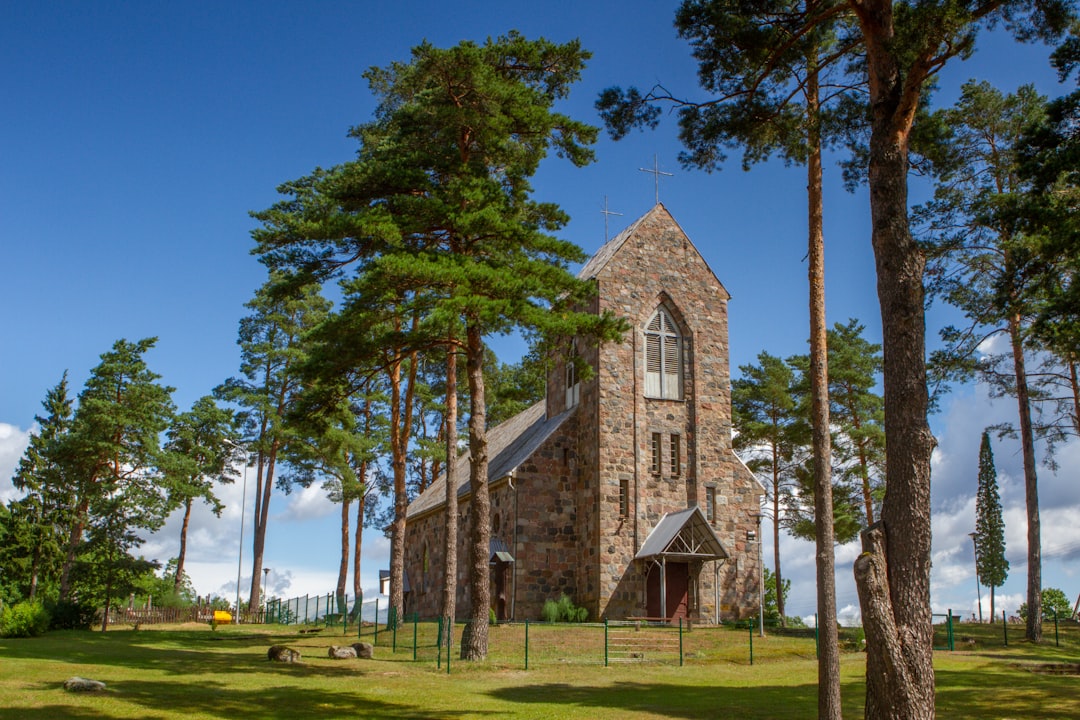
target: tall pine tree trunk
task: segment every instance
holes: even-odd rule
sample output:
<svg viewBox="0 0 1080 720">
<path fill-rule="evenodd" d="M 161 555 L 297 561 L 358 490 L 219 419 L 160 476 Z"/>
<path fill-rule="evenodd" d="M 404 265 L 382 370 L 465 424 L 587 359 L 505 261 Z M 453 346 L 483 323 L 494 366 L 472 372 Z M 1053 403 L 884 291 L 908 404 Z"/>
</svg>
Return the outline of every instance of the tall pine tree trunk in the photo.
<svg viewBox="0 0 1080 720">
<path fill-rule="evenodd" d="M 82 499 L 75 512 L 70 529 L 65 556 L 62 566 L 59 587 L 59 600 L 63 601 L 69 599 L 71 588 L 71 573 L 74 563 L 77 549 L 81 543 L 85 525 L 85 520 L 89 505 L 88 500 Z"/>
<path fill-rule="evenodd" d="M 336 601 L 338 605 L 337 612 L 346 613 L 346 591 L 348 576 L 350 552 L 350 500 L 344 494 L 344 487 L 340 517 L 340 548 L 339 571 L 336 587 Z"/>
<path fill-rule="evenodd" d="M 391 525 L 390 588 L 389 606 L 392 617 L 387 621 L 396 625 L 404 616 L 404 593 L 403 589 L 404 569 L 404 547 L 407 503 L 406 484 L 406 473 L 407 447 L 402 440 L 402 413 L 401 362 L 399 357 L 391 368 L 389 377 L 391 390 L 391 462 L 393 482 L 393 495 L 394 513 Z"/>
<path fill-rule="evenodd" d="M 1027 516 L 1027 532 L 1028 556 L 1026 637 L 1031 642 L 1040 642 L 1042 638 L 1041 581 L 1041 538 L 1036 465 L 1029 393 L 1020 324 L 1021 320 L 1017 313 L 1009 317 L 1008 329 L 1012 350 L 1018 407 L 1025 482 L 1025 493 Z"/>
<path fill-rule="evenodd" d="M 488 452 L 486 432 L 486 412 L 483 367 L 484 344 L 478 323 L 470 321 L 466 329 L 467 339 L 467 371 L 470 394 L 469 443 L 470 449 L 470 513 L 469 564 L 470 611 L 461 646 L 461 659 L 482 661 L 487 655 L 490 600 L 490 501 L 488 483 Z"/>
<path fill-rule="evenodd" d="M 865 40 L 872 117 L 869 159 L 869 182 L 877 288 L 882 319 L 887 486 L 880 521 L 863 533 L 863 550 L 854 567 L 867 643 L 865 717 L 901 720 L 929 720 L 935 716 L 930 597 L 931 539 L 930 512 L 930 458 L 934 442 L 927 420 L 928 398 L 925 361 L 924 255 L 911 236 L 908 218 L 908 139 L 929 65 L 917 65 L 902 73 L 895 44 L 892 5 L 889 0 L 868 0 L 854 4 Z"/>
<path fill-rule="evenodd" d="M 174 580 L 174 593 L 179 596 L 183 581 L 184 566 L 186 555 L 186 539 L 189 526 L 193 503 L 192 498 L 187 498 L 185 502 L 185 511 L 181 529 L 180 544 Z"/>
<path fill-rule="evenodd" d="M 443 589 L 441 615 L 444 620 L 444 634 L 443 643 L 450 648 L 449 641 L 453 636 L 453 626 L 456 614 L 457 573 L 458 565 L 457 549 L 458 537 L 457 468 L 457 424 L 458 420 L 457 381 L 457 348 L 451 331 L 449 335 L 450 343 L 447 347 L 445 436 L 446 440 L 445 502 L 444 567 Z"/>
<path fill-rule="evenodd" d="M 366 502 L 366 486 L 363 480 L 366 473 L 366 464 L 361 466 L 360 478 L 361 482 L 361 487 L 365 489 L 358 499 L 356 515 L 356 528 L 353 546 L 353 584 L 354 604 L 353 617 L 359 620 L 361 616 L 363 593 L 361 578 L 362 536 L 364 524 L 364 515 Z"/>
<path fill-rule="evenodd" d="M 839 650 L 836 626 L 835 569 L 831 466 L 830 409 L 829 403 L 825 293 L 821 136 L 818 78 L 815 55 L 808 62 L 807 94 L 808 148 L 808 273 L 809 287 L 811 406 L 815 508 L 815 529 L 818 617 L 825 630 L 819 632 L 818 686 L 818 717 L 826 720 L 841 719 L 841 702 L 839 668 Z"/>
<path fill-rule="evenodd" d="M 262 570 L 264 560 L 265 542 L 268 523 L 268 511 L 271 498 L 277 455 L 281 443 L 274 439 L 264 461 L 260 454 L 256 485 L 253 527 L 253 553 L 252 576 L 248 606 L 250 612 L 255 609 L 255 598 L 259 597 L 261 592 Z"/>
</svg>

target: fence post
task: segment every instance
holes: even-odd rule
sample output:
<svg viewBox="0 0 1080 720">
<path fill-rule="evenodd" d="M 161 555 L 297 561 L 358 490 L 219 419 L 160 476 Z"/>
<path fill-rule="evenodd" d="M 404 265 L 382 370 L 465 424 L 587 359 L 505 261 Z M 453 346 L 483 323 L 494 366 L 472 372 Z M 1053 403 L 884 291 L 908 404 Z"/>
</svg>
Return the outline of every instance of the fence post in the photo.
<svg viewBox="0 0 1080 720">
<path fill-rule="evenodd" d="M 529 620 L 527 617 L 525 620 L 525 670 L 529 670 Z M 606 650 L 605 652 L 605 663 L 606 661 Z"/>
<path fill-rule="evenodd" d="M 684 663 L 683 640 L 683 621 L 680 616 L 679 625 L 679 664 L 681 668 Z"/>
<path fill-rule="evenodd" d="M 439 616 L 438 623 L 437 652 L 437 669 L 441 669 L 441 663 L 443 639 L 443 630 L 444 626 L 443 621 L 443 616 Z"/>
<path fill-rule="evenodd" d="M 819 642 L 819 629 L 818 614 L 816 613 L 814 614 L 815 622 L 815 653 L 816 657 L 820 657 Z"/>
<path fill-rule="evenodd" d="M 398 621 L 396 611 L 395 607 L 393 628 L 392 635 L 392 653 L 396 653 L 396 641 L 398 625 Z"/>
<path fill-rule="evenodd" d="M 1003 625 L 1003 629 L 1004 643 L 1005 647 L 1008 647 L 1007 623 L 1006 616 L 1006 611 L 1002 610 Z"/>
<path fill-rule="evenodd" d="M 415 662 L 417 659 L 417 643 L 418 621 L 418 613 L 414 613 L 414 626 L 413 649 L 413 661 Z"/>
<path fill-rule="evenodd" d="M 752 618 L 748 622 L 749 632 L 749 640 L 750 662 L 751 667 L 754 663 L 753 648 L 753 626 L 754 622 Z"/>
<path fill-rule="evenodd" d="M 947 608 L 947 642 L 949 651 L 954 651 L 954 637 L 952 621 L 952 613 L 951 608 Z"/>
<path fill-rule="evenodd" d="M 604 663 L 605 667 L 609 667 L 609 622 L 606 617 L 604 620 Z"/>
<path fill-rule="evenodd" d="M 374 638 L 373 645 L 377 645 L 378 641 L 378 629 L 379 599 L 380 598 L 376 597 L 375 604 L 375 611 L 374 634 Z"/>
<path fill-rule="evenodd" d="M 447 674 L 450 674 L 451 670 L 451 653 L 453 637 L 453 627 L 451 624 L 450 628 L 450 632 L 447 633 Z"/>
</svg>

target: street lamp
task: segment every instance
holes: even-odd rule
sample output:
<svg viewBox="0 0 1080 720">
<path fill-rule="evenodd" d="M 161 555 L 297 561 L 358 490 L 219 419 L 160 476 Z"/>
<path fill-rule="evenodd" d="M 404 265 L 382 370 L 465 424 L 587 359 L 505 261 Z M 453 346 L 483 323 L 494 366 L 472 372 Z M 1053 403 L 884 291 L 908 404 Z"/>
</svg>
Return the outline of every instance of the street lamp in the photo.
<svg viewBox="0 0 1080 720">
<path fill-rule="evenodd" d="M 764 637 L 764 577 L 762 559 L 762 548 L 761 525 L 763 514 L 759 513 L 750 516 L 756 520 L 757 526 L 756 531 L 752 530 L 747 532 L 748 541 L 754 542 L 755 538 L 757 544 L 759 592 L 759 637 Z"/>
<path fill-rule="evenodd" d="M 242 563 L 243 542 L 245 521 L 247 476 L 248 466 L 247 458 L 245 456 L 241 509 L 240 538 L 238 552 L 238 568 L 236 598 L 236 622 L 240 623 L 240 590 Z M 246 452 L 246 449 L 230 440 L 224 439 L 223 442 L 236 449 Z"/>
<path fill-rule="evenodd" d="M 978 562 L 977 533 L 973 532 L 968 534 L 972 539 L 974 548 L 975 566 L 975 575 L 977 591 L 979 622 L 983 622 L 981 603 L 981 590 L 978 573 Z"/>
</svg>

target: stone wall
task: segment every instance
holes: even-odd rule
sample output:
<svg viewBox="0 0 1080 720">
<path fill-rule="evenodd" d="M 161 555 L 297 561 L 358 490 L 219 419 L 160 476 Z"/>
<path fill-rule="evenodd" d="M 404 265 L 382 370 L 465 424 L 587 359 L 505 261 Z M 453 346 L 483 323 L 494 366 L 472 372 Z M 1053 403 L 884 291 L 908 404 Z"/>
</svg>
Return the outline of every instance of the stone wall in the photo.
<svg viewBox="0 0 1080 720">
<path fill-rule="evenodd" d="M 730 386 L 726 291 L 665 208 L 655 206 L 597 273 L 598 294 L 592 311 L 609 310 L 627 319 L 633 329 L 621 341 L 597 348 L 578 342 L 575 351 L 595 369 L 594 377 L 581 383 L 576 412 L 516 471 L 513 480 L 491 479 L 493 535 L 504 542 L 515 559 L 508 590 L 514 620 L 537 619 L 544 602 L 564 593 L 589 611 L 591 619 L 646 615 L 645 567 L 633 558 L 664 514 L 705 503 L 707 487 L 715 492 L 715 514 L 712 526 L 730 557 L 726 562 L 697 564 L 692 570 L 689 615 L 699 621 L 740 619 L 756 613 L 758 593 L 757 545 L 747 543 L 747 532 L 755 528 L 762 488 L 731 450 Z M 410 519 L 406 533 L 406 567 L 414 590 L 409 609 L 429 618 L 438 615 L 442 582 L 441 511 Z M 646 398 L 642 329 L 662 304 L 680 329 L 683 359 L 682 393 L 679 399 Z M 552 418 L 566 409 L 566 358 L 556 358 L 548 379 L 547 412 Z M 464 551 L 469 529 L 467 496 L 460 505 L 458 608 L 463 615 L 469 605 Z M 666 460 L 658 474 L 652 468 L 652 433 L 660 433 L 666 456 L 672 436 L 678 436 L 680 463 L 677 473 Z M 626 487 L 629 512 L 620 513 L 620 492 Z M 428 575 L 421 573 L 425 541 L 428 555 Z"/>
<path fill-rule="evenodd" d="M 756 606 L 756 592 L 749 596 L 745 585 L 757 575 L 756 545 L 748 555 L 745 551 L 746 531 L 755 528 L 760 486 L 731 451 L 730 386 L 727 317 L 727 294 L 703 259 L 665 209 L 659 206 L 643 219 L 598 275 L 600 307 L 624 316 L 634 327 L 621 344 L 607 344 L 600 351 L 598 379 L 600 389 L 597 410 L 600 506 L 600 611 L 612 617 L 645 614 L 644 569 L 632 560 L 662 515 L 704 502 L 706 485 L 715 488 L 716 512 L 713 527 L 731 558 L 720 571 L 722 616 L 748 616 Z M 645 398 L 643 328 L 660 305 L 666 307 L 682 334 L 683 370 L 681 400 Z M 691 615 L 707 621 L 715 618 L 714 563 L 707 563 L 698 573 L 696 586 L 691 592 Z M 652 468 L 652 433 L 660 433 L 666 458 L 658 475 Z M 667 447 L 673 434 L 678 436 L 682 467 L 675 474 L 666 461 Z M 629 517 L 619 517 L 619 483 L 630 484 L 631 506 Z"/>
</svg>

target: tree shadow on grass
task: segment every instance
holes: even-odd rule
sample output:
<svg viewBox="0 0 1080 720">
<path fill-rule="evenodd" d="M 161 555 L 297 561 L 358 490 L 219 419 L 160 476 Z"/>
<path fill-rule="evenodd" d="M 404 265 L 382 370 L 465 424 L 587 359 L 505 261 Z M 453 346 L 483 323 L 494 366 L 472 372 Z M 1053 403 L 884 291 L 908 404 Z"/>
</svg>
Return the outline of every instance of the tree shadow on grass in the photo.
<svg viewBox="0 0 1080 720">
<path fill-rule="evenodd" d="M 984 669 L 960 670 L 936 669 L 935 674 L 937 716 L 954 720 L 979 720 L 998 717 L 1037 718 L 1041 720 L 1070 719 L 1080 717 L 1080 684 L 1075 677 L 1025 673 L 1019 676 L 1005 676 Z"/>
<path fill-rule="evenodd" d="M 620 682 L 602 686 L 583 686 L 564 684 L 538 684 L 496 689 L 489 694 L 506 702 L 547 706 L 558 705 L 581 709 L 605 708 L 672 718 L 705 718 L 728 717 L 747 720 L 815 717 L 817 709 L 817 685 L 732 687 L 683 685 L 666 683 Z"/>
<path fill-rule="evenodd" d="M 32 708 L 0 709 L 0 720 L 49 720 L 117 717 L 114 713 L 106 713 L 96 707 L 104 701 L 115 709 L 117 701 L 129 706 L 136 712 L 125 712 L 124 716 L 137 716 L 144 720 L 151 720 L 189 716 L 234 720 L 240 718 L 292 719 L 353 717 L 382 718 L 389 720 L 431 720 L 479 716 L 475 710 L 433 712 L 418 705 L 388 702 L 365 696 L 362 682 L 356 683 L 353 690 L 310 689 L 297 684 L 251 689 L 239 689 L 229 683 L 215 682 L 181 683 L 168 679 L 161 681 L 119 681 L 110 685 L 104 693 L 84 694 L 69 694 L 53 684 L 42 684 L 33 690 L 45 693 L 60 693 L 65 701 Z"/>
<path fill-rule="evenodd" d="M 132 633 L 79 634 L 75 636 L 51 635 L 25 640 L 0 640 L 0 656 L 13 659 L 36 659 L 82 665 L 150 670 L 166 670 L 173 675 L 194 675 L 263 672 L 305 674 L 333 677 L 361 674 L 370 669 L 369 661 L 338 661 L 328 665 L 327 650 L 331 644 L 348 644 L 349 638 L 298 639 L 293 635 L 219 635 L 138 632 Z M 301 651 L 305 662 L 296 667 L 267 661 L 267 649 L 274 644 L 283 644 Z"/>
</svg>

